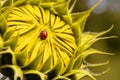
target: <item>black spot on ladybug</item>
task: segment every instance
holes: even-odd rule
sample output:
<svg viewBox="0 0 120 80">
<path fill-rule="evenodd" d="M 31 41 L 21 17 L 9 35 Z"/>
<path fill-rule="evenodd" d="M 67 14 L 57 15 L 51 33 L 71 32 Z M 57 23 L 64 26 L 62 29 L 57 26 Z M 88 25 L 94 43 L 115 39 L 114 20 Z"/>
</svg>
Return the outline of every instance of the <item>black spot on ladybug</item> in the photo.
<svg viewBox="0 0 120 80">
<path fill-rule="evenodd" d="M 40 32 L 40 37 L 43 41 L 44 40 L 47 38 L 48 34 L 46 30 L 44 30 Z"/>
</svg>

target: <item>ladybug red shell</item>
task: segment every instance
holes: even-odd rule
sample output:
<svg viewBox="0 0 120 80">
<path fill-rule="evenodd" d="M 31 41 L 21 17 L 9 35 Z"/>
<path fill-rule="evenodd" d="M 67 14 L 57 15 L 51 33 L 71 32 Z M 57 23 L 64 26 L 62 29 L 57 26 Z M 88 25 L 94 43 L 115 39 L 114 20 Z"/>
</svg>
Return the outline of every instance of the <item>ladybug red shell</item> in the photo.
<svg viewBox="0 0 120 80">
<path fill-rule="evenodd" d="M 44 40 L 47 38 L 48 34 L 46 30 L 44 30 L 40 32 L 40 37 L 43 41 Z"/>
</svg>

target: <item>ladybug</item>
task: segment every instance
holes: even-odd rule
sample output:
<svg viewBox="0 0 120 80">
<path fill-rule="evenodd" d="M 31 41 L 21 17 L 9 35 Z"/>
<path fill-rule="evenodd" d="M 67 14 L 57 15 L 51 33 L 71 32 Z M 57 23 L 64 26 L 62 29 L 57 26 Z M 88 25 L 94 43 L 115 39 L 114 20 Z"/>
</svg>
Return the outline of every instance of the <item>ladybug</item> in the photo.
<svg viewBox="0 0 120 80">
<path fill-rule="evenodd" d="M 48 34 L 46 30 L 42 30 L 40 33 L 40 36 L 41 40 L 45 40 L 47 38 Z"/>
</svg>

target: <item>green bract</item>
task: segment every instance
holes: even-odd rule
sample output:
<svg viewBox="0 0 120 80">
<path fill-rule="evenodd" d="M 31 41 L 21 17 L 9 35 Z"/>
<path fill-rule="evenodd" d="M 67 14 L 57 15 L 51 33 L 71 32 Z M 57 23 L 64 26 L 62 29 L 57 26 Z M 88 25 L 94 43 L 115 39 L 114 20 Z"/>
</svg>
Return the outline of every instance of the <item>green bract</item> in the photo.
<svg viewBox="0 0 120 80">
<path fill-rule="evenodd" d="M 76 0 L 74 2 L 72 6 L 70 8 L 70 0 L 6 0 L 5 2 L 3 1 L 0 2 L 0 56 L 0 71 L 5 75 L 11 78 L 11 80 L 78 80 L 84 77 L 84 76 L 88 76 L 95 80 L 96 80 L 93 73 L 89 70 L 85 69 L 90 66 L 92 67 L 101 66 L 109 63 L 108 62 L 108 61 L 104 63 L 94 64 L 90 64 L 85 61 L 85 59 L 88 55 L 95 54 L 109 54 L 111 53 L 102 52 L 91 48 L 91 45 L 97 41 L 103 39 L 112 38 L 110 37 L 99 37 L 107 32 L 112 29 L 110 28 L 109 30 L 99 33 L 91 33 L 89 32 L 83 33 L 84 28 L 87 18 L 94 9 L 100 2 L 100 1 L 96 4 L 90 9 L 86 11 L 77 13 L 71 13 L 72 10 L 75 4 Z M 103 71 L 102 73 L 96 75 L 98 75 L 104 73 Z"/>
</svg>

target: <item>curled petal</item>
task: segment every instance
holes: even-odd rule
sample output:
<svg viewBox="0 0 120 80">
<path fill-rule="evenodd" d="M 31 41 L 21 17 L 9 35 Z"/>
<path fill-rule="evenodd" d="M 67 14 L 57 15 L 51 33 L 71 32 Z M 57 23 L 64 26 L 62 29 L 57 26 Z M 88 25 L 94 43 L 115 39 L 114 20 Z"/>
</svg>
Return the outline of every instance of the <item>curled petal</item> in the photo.
<svg viewBox="0 0 120 80">
<path fill-rule="evenodd" d="M 23 72 L 25 76 L 26 80 L 46 80 L 47 78 L 47 76 L 40 72 L 35 70 L 27 70 L 23 71 Z"/>
<path fill-rule="evenodd" d="M 15 80 L 23 80 L 24 79 L 22 69 L 21 71 L 20 67 L 13 65 L 3 65 L 5 66 L 0 66 L 1 70 L 1 74 L 2 73 L 6 76 L 10 77 L 10 79 Z"/>
</svg>

